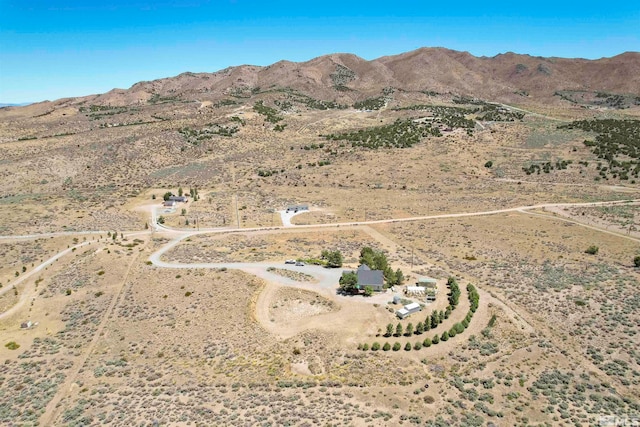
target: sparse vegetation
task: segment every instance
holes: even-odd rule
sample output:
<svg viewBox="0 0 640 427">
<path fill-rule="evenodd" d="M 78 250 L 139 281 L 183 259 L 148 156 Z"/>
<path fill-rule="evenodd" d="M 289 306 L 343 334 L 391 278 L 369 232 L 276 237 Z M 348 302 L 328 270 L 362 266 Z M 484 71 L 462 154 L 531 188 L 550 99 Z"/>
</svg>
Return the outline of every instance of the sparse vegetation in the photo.
<svg viewBox="0 0 640 427">
<path fill-rule="evenodd" d="M 284 119 L 278 115 L 278 111 L 272 108 L 265 105 L 263 101 L 258 101 L 253 105 L 253 110 L 259 114 L 264 116 L 266 121 L 276 124 Z"/>
</svg>

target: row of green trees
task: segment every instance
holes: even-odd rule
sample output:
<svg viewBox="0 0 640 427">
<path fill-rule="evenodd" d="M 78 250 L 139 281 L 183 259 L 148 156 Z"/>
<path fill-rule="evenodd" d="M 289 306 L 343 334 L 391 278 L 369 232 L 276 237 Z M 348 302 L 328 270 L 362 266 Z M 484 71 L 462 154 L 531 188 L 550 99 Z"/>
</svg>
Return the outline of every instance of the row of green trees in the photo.
<svg viewBox="0 0 640 427">
<path fill-rule="evenodd" d="M 432 338 L 428 337 L 421 341 L 417 341 L 412 345 L 409 341 L 404 345 L 404 351 L 417 350 L 437 344 L 442 341 L 444 342 L 464 332 L 469 326 L 473 316 L 477 310 L 479 305 L 479 294 L 476 288 L 471 284 L 467 284 L 468 297 L 470 302 L 470 308 L 463 320 L 454 324 L 448 331 L 446 330 L 440 334 L 435 334 Z M 358 344 L 358 349 L 365 351 L 377 351 L 381 349 L 384 351 L 398 351 L 403 347 L 399 342 L 395 342 L 392 347 L 388 342 L 381 346 L 379 342 L 374 342 L 370 347 L 368 343 Z M 428 317 L 428 321 L 420 322 L 416 328 L 416 335 L 419 329 L 425 330 L 426 325 L 429 324 L 433 317 Z M 396 327 L 394 336 L 398 337 L 403 335 L 402 325 L 399 322 Z M 410 336 L 414 333 L 412 324 L 407 324 L 407 330 L 403 336 Z M 390 337 L 394 329 L 392 324 L 388 324 L 385 336 Z"/>
<path fill-rule="evenodd" d="M 193 187 L 195 188 L 189 188 L 189 193 L 194 202 L 195 201 L 199 200 L 199 195 L 197 187 Z M 169 200 L 171 196 L 175 196 L 171 191 L 167 191 L 169 192 L 164 193 L 163 198 L 164 202 Z M 178 187 L 178 196 L 182 197 L 185 193 L 182 187 Z M 155 195 L 152 195 L 152 199 L 155 199 Z"/>
</svg>

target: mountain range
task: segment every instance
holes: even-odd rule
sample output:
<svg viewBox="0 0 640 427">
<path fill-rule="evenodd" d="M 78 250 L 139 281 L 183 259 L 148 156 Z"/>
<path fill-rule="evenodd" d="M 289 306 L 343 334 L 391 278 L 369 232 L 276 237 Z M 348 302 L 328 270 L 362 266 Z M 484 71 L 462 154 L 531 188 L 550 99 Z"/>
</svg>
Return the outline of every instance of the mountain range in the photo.
<svg viewBox="0 0 640 427">
<path fill-rule="evenodd" d="M 402 91 L 415 91 L 443 93 L 509 102 L 528 99 L 532 101 L 558 102 L 557 91 L 577 91 L 640 95 L 640 52 L 627 52 L 613 57 L 594 60 L 542 57 L 511 53 L 500 54 L 492 57 L 476 57 L 469 53 L 440 48 L 421 48 L 410 52 L 377 58 L 369 61 L 352 54 L 338 53 L 318 57 L 305 62 L 280 61 L 268 66 L 243 65 L 231 67 L 212 73 L 196 73 L 186 72 L 174 77 L 136 83 L 129 89 L 115 89 L 104 94 L 90 97 L 93 104 L 127 105 L 165 99 L 200 100 L 218 100 L 227 96 L 249 97 L 251 93 L 277 88 L 289 88 L 313 97 L 347 103 L 379 94 L 387 88 Z"/>
</svg>

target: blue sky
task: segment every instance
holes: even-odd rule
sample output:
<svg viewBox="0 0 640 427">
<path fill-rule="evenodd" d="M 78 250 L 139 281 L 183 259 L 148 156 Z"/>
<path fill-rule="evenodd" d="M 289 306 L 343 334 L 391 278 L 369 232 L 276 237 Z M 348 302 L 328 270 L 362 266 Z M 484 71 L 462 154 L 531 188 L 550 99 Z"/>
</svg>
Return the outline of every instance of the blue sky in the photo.
<svg viewBox="0 0 640 427">
<path fill-rule="evenodd" d="M 396 54 L 426 46 L 437 46 L 466 51 L 478 56 L 491 56 L 509 51 L 540 56 L 580 57 L 593 59 L 629 51 L 640 51 L 640 6 L 638 2 L 613 0 L 596 5 L 586 0 L 578 5 L 564 5 L 562 1 L 510 2 L 480 1 L 434 2 L 398 0 L 391 2 L 325 0 L 321 2 L 306 1 L 198 0 L 151 1 L 135 0 L 0 0 L 0 102 L 25 102 L 106 92 L 114 87 L 127 88 L 139 81 L 171 76 L 187 71 L 212 72 L 229 66 L 244 64 L 267 65 L 282 59 L 301 61 L 332 52 L 350 52 L 367 59 Z"/>
</svg>

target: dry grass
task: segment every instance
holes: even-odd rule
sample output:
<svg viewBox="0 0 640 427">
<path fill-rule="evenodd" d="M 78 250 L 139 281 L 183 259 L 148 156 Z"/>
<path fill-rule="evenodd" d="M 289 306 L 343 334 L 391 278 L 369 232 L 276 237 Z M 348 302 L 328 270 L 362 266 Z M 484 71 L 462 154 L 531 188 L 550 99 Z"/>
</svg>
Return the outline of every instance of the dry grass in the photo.
<svg viewBox="0 0 640 427">
<path fill-rule="evenodd" d="M 240 227 L 281 225 L 275 211 L 293 203 L 309 203 L 313 211 L 294 217 L 294 224 L 331 223 L 490 210 L 542 203 L 640 198 L 639 185 L 611 180 L 594 186 L 596 158 L 581 143 L 582 134 L 556 131 L 554 120 L 526 116 L 524 122 L 487 124 L 470 135 L 455 131 L 407 149 L 371 151 L 327 141 L 317 135 L 379 125 L 422 114 L 414 111 L 316 111 L 297 106 L 294 113 L 283 113 L 286 130 L 274 133 L 261 116 L 250 113 L 253 100 L 244 109 L 245 123 L 232 138 L 217 136 L 193 144 L 177 131 L 182 128 L 200 129 L 213 122 L 227 124 L 243 110 L 241 105 L 199 108 L 201 104 L 177 102 L 142 105 L 102 116 L 86 115 L 70 104 L 44 115 L 36 105 L 24 116 L 7 109 L 0 117 L 4 189 L 0 197 L 0 231 L 3 235 L 78 230 L 117 231 L 117 239 L 87 235 L 94 242 L 61 259 L 0 298 L 2 310 L 24 301 L 15 315 L 1 319 L 0 423 L 34 425 L 57 392 L 62 399 L 52 425 L 254 425 L 397 425 L 438 421 L 440 425 L 595 425 L 600 414 L 638 414 L 639 374 L 637 295 L 640 274 L 630 263 L 640 251 L 639 242 L 550 218 L 518 213 L 332 229 L 279 230 L 191 236 L 166 254 L 165 260 L 185 262 L 282 262 L 286 259 L 317 257 L 323 249 L 341 249 L 346 264 L 356 266 L 362 245 L 386 250 L 394 268 L 401 267 L 407 276 L 459 277 L 460 284 L 473 283 L 481 290 L 480 306 L 466 332 L 428 349 L 405 351 L 404 347 L 428 336 L 383 338 L 387 323 L 398 323 L 386 293 L 366 303 L 359 297 L 336 297 L 334 289 L 314 289 L 315 279 L 285 270 L 274 272 L 301 282 L 293 288 L 265 282 L 250 274 L 230 270 L 162 269 L 146 264 L 146 258 L 171 240 L 172 234 L 122 238 L 123 231 L 144 229 L 150 203 L 159 206 L 164 192 L 197 187 L 201 198 L 164 215 L 168 226 L 185 227 Z M 52 255 L 75 243 L 72 236 L 0 242 L 0 283 L 5 287 Z M 571 208 L 536 213 L 562 216 L 614 231 L 635 231 L 640 225 L 636 207 L 620 206 L 613 208 Z M 574 160 L 569 169 L 527 176 L 521 169 L 533 161 Z M 563 120 L 591 116 L 593 111 L 534 105 L 537 111 Z M 463 318 L 469 305 L 464 291 L 460 305 L 436 332 L 441 333 Z M 401 351 L 357 351 L 358 343 L 402 343 Z M 437 302 L 401 324 L 418 323 L 429 311 L 446 307 L 446 292 L 441 291 Z M 409 105 L 430 100 L 425 94 L 402 92 L 392 102 Z M 260 95 L 268 105 L 286 95 L 276 91 Z M 18 327 L 26 319 L 40 324 L 25 331 Z M 633 109 L 612 113 L 620 118 L 639 113 Z M 591 244 L 600 247 L 596 256 L 584 253 Z M 258 170 L 277 171 L 269 177 L 258 177 Z M 13 351 L 4 346 L 12 340 L 21 346 Z M 140 120 L 154 123 L 111 127 Z"/>
</svg>

